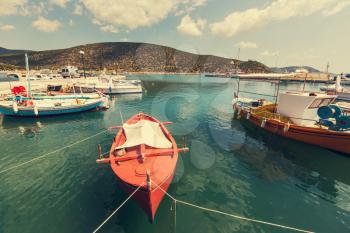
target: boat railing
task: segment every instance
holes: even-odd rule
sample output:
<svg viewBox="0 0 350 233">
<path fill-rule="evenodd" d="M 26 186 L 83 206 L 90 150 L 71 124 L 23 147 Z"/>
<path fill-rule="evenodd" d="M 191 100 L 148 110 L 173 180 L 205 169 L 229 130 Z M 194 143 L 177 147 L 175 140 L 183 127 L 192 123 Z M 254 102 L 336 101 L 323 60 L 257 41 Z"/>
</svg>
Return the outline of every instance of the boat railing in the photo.
<svg viewBox="0 0 350 233">
<path fill-rule="evenodd" d="M 273 80 L 275 81 L 270 83 L 276 84 L 274 86 L 274 88 L 275 86 L 273 95 L 262 93 L 258 93 L 242 90 L 240 90 L 240 82 L 243 81 L 251 81 L 249 80 L 241 80 L 239 77 L 238 79 L 237 94 L 235 91 L 234 97 L 237 98 L 238 98 L 240 93 L 249 94 L 257 95 L 260 96 L 271 97 L 275 100 L 274 101 L 276 105 L 278 100 L 278 96 L 280 85 L 281 80 L 280 78 L 277 80 Z M 276 109 L 273 111 L 276 112 Z"/>
<path fill-rule="evenodd" d="M 275 95 L 264 94 L 262 93 L 258 93 L 246 91 L 239 91 L 239 93 L 252 94 L 262 96 L 271 97 L 275 97 Z"/>
</svg>

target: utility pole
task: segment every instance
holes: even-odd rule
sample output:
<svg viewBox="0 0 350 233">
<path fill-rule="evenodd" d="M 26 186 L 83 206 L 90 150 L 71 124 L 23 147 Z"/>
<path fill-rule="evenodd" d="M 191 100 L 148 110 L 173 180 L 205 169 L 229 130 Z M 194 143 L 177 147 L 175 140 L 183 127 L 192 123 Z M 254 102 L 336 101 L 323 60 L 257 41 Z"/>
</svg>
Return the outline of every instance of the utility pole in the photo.
<svg viewBox="0 0 350 233">
<path fill-rule="evenodd" d="M 86 80 L 85 66 L 84 56 L 85 52 L 81 50 L 79 52 L 81 55 L 82 62 L 83 64 L 83 69 L 84 77 Z"/>
</svg>

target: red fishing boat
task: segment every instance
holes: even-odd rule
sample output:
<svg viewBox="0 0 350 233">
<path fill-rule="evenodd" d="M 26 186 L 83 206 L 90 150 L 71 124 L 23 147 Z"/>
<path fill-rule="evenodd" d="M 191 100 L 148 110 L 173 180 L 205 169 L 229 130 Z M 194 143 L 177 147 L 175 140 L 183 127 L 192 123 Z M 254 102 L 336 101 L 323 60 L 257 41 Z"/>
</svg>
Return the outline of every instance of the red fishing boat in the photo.
<svg viewBox="0 0 350 233">
<path fill-rule="evenodd" d="M 96 163 L 110 163 L 112 169 L 119 181 L 121 188 L 129 195 L 134 193 L 133 198 L 144 210 L 149 217 L 150 221 L 153 222 L 157 209 L 171 183 L 174 176 L 179 152 L 187 152 L 188 148 L 179 148 L 171 134 L 164 125 L 172 123 L 170 122 L 161 122 L 153 117 L 142 113 L 140 113 L 130 118 L 123 126 L 119 127 L 119 131 L 116 136 L 110 150 L 109 158 L 99 158 Z"/>
<path fill-rule="evenodd" d="M 323 94 L 309 93 L 304 92 L 300 93 L 286 92 L 288 93 L 279 93 L 278 104 L 269 103 L 264 100 L 252 100 L 236 97 L 233 101 L 234 117 L 240 119 L 248 121 L 262 129 L 280 136 L 326 148 L 343 153 L 350 154 L 350 115 L 338 106 L 331 104 L 336 97 Z"/>
</svg>

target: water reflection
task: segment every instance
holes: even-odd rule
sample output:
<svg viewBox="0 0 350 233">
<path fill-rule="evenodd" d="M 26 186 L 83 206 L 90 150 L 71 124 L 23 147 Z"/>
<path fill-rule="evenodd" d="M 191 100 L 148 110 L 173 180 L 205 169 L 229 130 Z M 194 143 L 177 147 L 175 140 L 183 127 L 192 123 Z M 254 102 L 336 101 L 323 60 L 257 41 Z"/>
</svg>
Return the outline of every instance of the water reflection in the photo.
<svg viewBox="0 0 350 233">
<path fill-rule="evenodd" d="M 103 112 L 96 111 L 94 112 L 88 112 L 73 114 L 52 117 L 32 118 L 27 117 L 25 118 L 6 116 L 1 115 L 0 120 L 0 129 L 1 133 L 5 134 L 9 134 L 15 131 L 27 138 L 33 138 L 39 135 L 39 134 L 44 128 L 49 127 L 53 125 L 56 127 L 58 125 L 65 125 L 70 124 L 74 122 L 85 123 L 99 119 L 103 119 Z"/>
<path fill-rule="evenodd" d="M 350 159 L 340 154 L 325 149 L 280 137 L 258 129 L 247 122 L 240 122 L 232 120 L 233 130 L 237 130 L 238 124 L 243 126 L 247 136 L 243 147 L 238 150 L 236 156 L 242 161 L 254 167 L 260 178 L 270 181 L 286 181 L 306 192 L 331 203 L 335 203 L 340 208 L 349 211 L 350 209 L 349 205 L 343 203 L 350 203 L 350 178 L 347 171 L 350 166 Z"/>
</svg>

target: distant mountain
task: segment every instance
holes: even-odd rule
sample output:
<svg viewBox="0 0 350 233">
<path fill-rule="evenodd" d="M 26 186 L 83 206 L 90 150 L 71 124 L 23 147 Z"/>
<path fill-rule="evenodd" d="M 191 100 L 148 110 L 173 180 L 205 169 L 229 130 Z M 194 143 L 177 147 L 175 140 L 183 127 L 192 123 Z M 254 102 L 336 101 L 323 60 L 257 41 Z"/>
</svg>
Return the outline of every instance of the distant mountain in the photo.
<svg viewBox="0 0 350 233">
<path fill-rule="evenodd" d="M 17 54 L 23 54 L 27 51 L 25 50 L 14 50 L 8 49 L 1 47 L 0 48 L 0 56 L 2 55 Z"/>
<path fill-rule="evenodd" d="M 285 72 L 289 73 L 294 72 L 299 69 L 304 69 L 308 70 L 309 73 L 320 73 L 320 71 L 312 67 L 308 66 L 290 66 L 286 67 L 272 67 L 271 70 L 276 73 L 287 73 Z"/>
<path fill-rule="evenodd" d="M 256 61 L 244 61 L 234 60 L 234 66 L 231 59 L 209 55 L 200 55 L 182 51 L 168 47 L 159 45 L 144 43 L 120 42 L 110 42 L 108 43 L 99 43 L 83 45 L 65 49 L 41 51 L 32 51 L 28 52 L 30 66 L 37 69 L 46 68 L 56 69 L 66 65 L 73 65 L 82 68 L 82 59 L 79 53 L 80 49 L 84 51 L 85 65 L 87 69 L 100 69 L 104 68 L 111 69 L 121 69 L 125 71 L 160 72 L 228 72 L 237 67 L 246 72 L 270 72 L 270 68 Z M 0 54 L 0 62 L 3 63 L 24 67 L 24 58 L 23 53 L 11 54 Z"/>
</svg>

